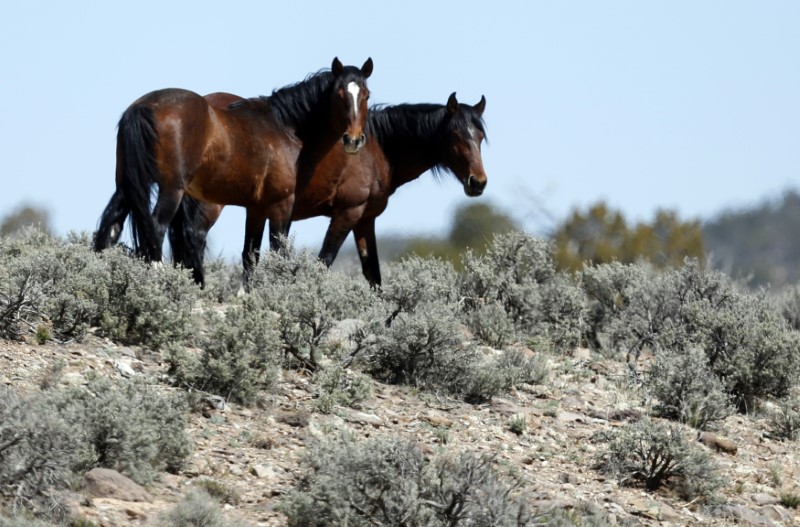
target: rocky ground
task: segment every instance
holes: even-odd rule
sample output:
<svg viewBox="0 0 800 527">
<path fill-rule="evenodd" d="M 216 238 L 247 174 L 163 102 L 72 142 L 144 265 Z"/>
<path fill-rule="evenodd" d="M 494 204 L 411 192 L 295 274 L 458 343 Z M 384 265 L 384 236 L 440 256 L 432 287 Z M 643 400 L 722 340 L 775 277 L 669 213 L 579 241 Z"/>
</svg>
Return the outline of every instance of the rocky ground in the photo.
<svg viewBox="0 0 800 527">
<path fill-rule="evenodd" d="M 101 526 L 159 526 L 163 514 L 202 479 L 212 479 L 232 490 L 233 503 L 224 505 L 226 515 L 247 525 L 286 526 L 286 520 L 273 506 L 299 481 L 303 451 L 313 438 L 347 428 L 362 437 L 384 434 L 412 438 L 426 449 L 469 449 L 476 452 L 498 453 L 498 459 L 518 468 L 528 482 L 537 505 L 568 508 L 582 500 L 603 508 L 619 525 L 800 525 L 800 510 L 783 508 L 779 496 L 786 492 L 800 493 L 800 446 L 770 439 L 763 418 L 747 416 L 731 416 L 717 433 L 735 444 L 735 453 L 716 448 L 713 455 L 724 471 L 726 504 L 713 515 L 696 502 L 686 502 L 667 492 L 650 493 L 638 488 L 622 487 L 592 469 L 592 460 L 599 445 L 589 440 L 596 432 L 620 425 L 646 411 L 640 393 L 630 384 L 625 365 L 583 349 L 568 357 L 551 357 L 551 375 L 547 384 L 525 387 L 485 405 L 476 406 L 406 387 L 374 384 L 373 397 L 356 409 L 336 407 L 331 414 L 314 413 L 315 386 L 303 374 L 288 372 L 274 395 L 262 407 L 244 408 L 233 404 L 191 415 L 190 422 L 196 449 L 187 466 L 179 475 L 167 475 L 147 489 L 106 488 L 101 480 L 114 474 L 94 474 L 73 500 L 82 515 Z M 34 391 L 48 365 L 63 359 L 68 365 L 59 382 L 78 385 L 95 373 L 106 376 L 161 375 L 165 369 L 157 354 L 124 347 L 91 336 L 82 343 L 37 345 L 0 342 L 0 383 Z M 519 436 L 509 429 L 509 417 L 519 414 L 527 416 L 527 431 Z M 686 428 L 687 437 L 696 438 L 697 432 Z"/>
</svg>

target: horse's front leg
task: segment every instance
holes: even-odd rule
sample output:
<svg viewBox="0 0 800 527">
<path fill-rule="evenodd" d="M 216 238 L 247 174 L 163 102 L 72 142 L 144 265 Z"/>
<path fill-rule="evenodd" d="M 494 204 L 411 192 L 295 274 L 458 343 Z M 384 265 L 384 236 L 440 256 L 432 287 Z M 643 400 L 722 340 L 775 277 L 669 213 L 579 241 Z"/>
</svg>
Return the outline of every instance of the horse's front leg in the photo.
<svg viewBox="0 0 800 527">
<path fill-rule="evenodd" d="M 365 207 L 358 207 L 341 211 L 336 211 L 332 217 L 324 239 L 322 248 L 318 256 L 326 266 L 330 267 L 334 261 L 345 239 L 358 222 L 361 216 Z"/>
<path fill-rule="evenodd" d="M 279 251 L 285 248 L 286 241 L 288 237 L 291 225 L 291 220 L 270 220 L 269 225 L 269 229 L 270 251 Z"/>
<path fill-rule="evenodd" d="M 265 215 L 259 210 L 254 208 L 248 208 L 247 213 L 244 246 L 242 256 L 244 272 L 242 281 L 244 290 L 249 290 L 248 284 L 254 269 L 258 262 L 260 255 L 260 248 L 262 241 L 267 219 Z"/>
<path fill-rule="evenodd" d="M 375 230 L 375 218 L 370 218 L 361 220 L 353 229 L 357 251 L 361 262 L 362 272 L 372 287 L 379 287 L 381 284 L 381 277 Z"/>
</svg>

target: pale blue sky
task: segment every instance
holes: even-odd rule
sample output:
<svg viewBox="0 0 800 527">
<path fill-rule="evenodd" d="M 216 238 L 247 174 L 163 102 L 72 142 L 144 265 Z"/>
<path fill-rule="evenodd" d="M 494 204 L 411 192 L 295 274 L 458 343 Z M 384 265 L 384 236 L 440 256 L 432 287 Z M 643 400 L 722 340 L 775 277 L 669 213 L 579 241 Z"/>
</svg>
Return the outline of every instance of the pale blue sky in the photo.
<svg viewBox="0 0 800 527">
<path fill-rule="evenodd" d="M 657 207 L 676 209 L 684 218 L 707 218 L 726 207 L 745 205 L 799 183 L 800 173 L 800 2 L 682 1 L 445 2 L 406 0 L 399 2 L 219 2 L 195 1 L 73 2 L 5 2 L 0 9 L 0 160 L 0 215 L 25 200 L 50 208 L 57 231 L 93 229 L 114 188 L 115 128 L 119 116 L 134 99 L 155 88 L 182 87 L 202 94 L 226 90 L 247 97 L 265 94 L 329 65 L 334 56 L 358 66 L 370 55 L 376 64 L 370 83 L 372 102 L 444 102 L 453 90 L 464 103 L 487 97 L 486 121 L 491 142 L 483 148 L 489 184 L 483 197 L 525 219 L 542 205 L 559 220 L 573 208 L 603 199 L 633 219 L 649 219 Z M 428 174 L 399 190 L 378 222 L 378 240 L 385 233 L 442 233 L 455 207 L 468 201 L 456 180 L 436 181 Z M 212 251 L 235 257 L 242 249 L 244 214 L 230 207 L 211 236 Z M 317 247 L 328 222 L 313 219 L 293 226 L 299 243 Z M 549 226 L 539 218 L 527 223 L 533 229 Z"/>
</svg>

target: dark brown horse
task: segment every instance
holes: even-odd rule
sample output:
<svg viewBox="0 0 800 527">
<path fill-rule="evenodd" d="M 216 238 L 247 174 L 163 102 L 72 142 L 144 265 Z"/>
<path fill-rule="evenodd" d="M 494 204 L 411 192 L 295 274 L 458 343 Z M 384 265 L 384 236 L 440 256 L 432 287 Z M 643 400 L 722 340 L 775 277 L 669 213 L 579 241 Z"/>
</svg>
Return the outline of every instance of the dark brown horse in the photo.
<svg viewBox="0 0 800 527">
<path fill-rule="evenodd" d="M 375 220 L 386 208 L 390 196 L 401 186 L 417 178 L 427 170 L 451 172 L 461 182 L 467 196 L 479 196 L 483 191 L 487 181 L 481 158 L 481 145 L 486 136 L 482 117 L 485 107 L 485 98 L 475 105 L 459 104 L 453 92 L 446 105 L 426 104 L 408 104 L 371 109 L 367 127 L 370 138 L 359 156 L 345 156 L 334 150 L 329 152 L 316 165 L 309 181 L 297 193 L 291 220 L 298 220 L 321 215 L 332 217 L 319 257 L 328 265 L 332 264 L 348 232 L 353 231 L 364 275 L 371 284 L 380 285 L 381 279 L 375 234 Z M 222 211 L 220 206 L 186 200 L 188 230 L 203 234 L 195 237 L 194 247 L 179 246 L 178 252 L 191 257 L 183 260 L 187 266 L 202 265 L 202 245 L 196 243 L 197 238 L 202 238 Z"/>
<path fill-rule="evenodd" d="M 366 81 L 372 71 L 372 62 L 369 58 L 361 68 L 343 65 L 335 58 L 331 70 L 318 73 L 297 84 L 277 90 L 269 97 L 242 99 L 230 94 L 213 94 L 206 98 L 187 90 L 169 89 L 151 92 L 133 103 L 124 113 L 118 126 L 116 190 L 102 216 L 95 238 L 95 249 L 100 250 L 117 241 L 125 218 L 130 213 L 134 249 L 148 261 L 161 261 L 164 232 L 175 218 L 184 195 L 210 203 L 240 205 L 246 208 L 247 217 L 243 258 L 246 271 L 256 262 L 266 220 L 270 221 L 270 239 L 273 249 L 288 229 L 298 184 L 298 166 L 313 167 L 332 150 L 346 156 L 357 153 L 366 144 L 367 92 Z M 157 188 L 156 204 L 151 207 L 151 190 Z M 202 281 L 202 270 L 194 275 Z"/>
</svg>

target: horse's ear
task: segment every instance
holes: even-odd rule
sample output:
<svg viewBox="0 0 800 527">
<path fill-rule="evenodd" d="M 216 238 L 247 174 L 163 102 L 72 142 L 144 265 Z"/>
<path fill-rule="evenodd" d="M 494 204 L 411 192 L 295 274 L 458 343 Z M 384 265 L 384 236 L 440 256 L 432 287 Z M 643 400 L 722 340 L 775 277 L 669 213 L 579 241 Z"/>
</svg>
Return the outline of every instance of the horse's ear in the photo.
<svg viewBox="0 0 800 527">
<path fill-rule="evenodd" d="M 370 56 L 365 62 L 362 67 L 361 70 L 362 73 L 365 78 L 369 78 L 373 71 L 373 62 Z"/>
<path fill-rule="evenodd" d="M 342 63 L 338 58 L 339 57 L 335 57 L 332 63 L 331 70 L 334 76 L 338 76 L 342 73 L 344 69 L 344 65 Z"/>
<path fill-rule="evenodd" d="M 453 92 L 449 97 L 447 103 L 447 111 L 452 114 L 455 114 L 459 108 L 459 104 L 456 97 L 456 92 Z"/>
<path fill-rule="evenodd" d="M 476 109 L 481 116 L 484 113 L 486 105 L 486 101 L 485 96 L 482 95 L 481 99 L 474 107 L 475 111 Z"/>
</svg>

